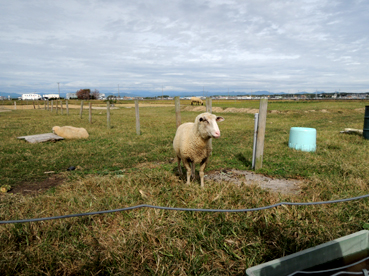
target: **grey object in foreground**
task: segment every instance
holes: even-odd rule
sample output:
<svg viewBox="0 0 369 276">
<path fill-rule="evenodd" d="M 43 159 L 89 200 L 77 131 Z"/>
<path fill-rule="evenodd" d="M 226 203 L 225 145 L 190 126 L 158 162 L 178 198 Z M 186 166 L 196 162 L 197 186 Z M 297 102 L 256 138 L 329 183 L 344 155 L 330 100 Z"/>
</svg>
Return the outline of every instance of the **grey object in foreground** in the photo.
<svg viewBox="0 0 369 276">
<path fill-rule="evenodd" d="M 37 134 L 37 135 L 21 136 L 16 138 L 21 139 L 25 139 L 27 142 L 32 143 L 37 143 L 49 141 L 54 141 L 63 140 L 64 138 L 52 133 L 46 133 L 44 134 Z"/>
<path fill-rule="evenodd" d="M 299 271 L 308 269 L 335 260 L 342 258 L 346 258 L 350 256 L 367 252 L 369 248 L 369 231 L 363 230 L 325 243 L 287 256 L 267 262 L 247 269 L 245 273 L 249 276 L 291 276 L 297 274 L 314 274 L 314 271 L 301 273 Z M 331 269 L 332 274 L 336 272 L 335 269 Z"/>
</svg>

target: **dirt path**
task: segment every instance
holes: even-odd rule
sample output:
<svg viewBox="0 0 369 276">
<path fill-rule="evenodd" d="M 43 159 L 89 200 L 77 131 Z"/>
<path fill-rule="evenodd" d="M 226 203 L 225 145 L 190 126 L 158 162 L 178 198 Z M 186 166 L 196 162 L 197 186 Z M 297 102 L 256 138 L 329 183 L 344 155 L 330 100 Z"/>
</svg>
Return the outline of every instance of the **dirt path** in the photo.
<svg viewBox="0 0 369 276">
<path fill-rule="evenodd" d="M 230 182 L 239 185 L 243 184 L 248 185 L 256 185 L 263 189 L 269 190 L 273 192 L 284 194 L 296 194 L 300 193 L 302 181 L 293 179 L 280 179 L 267 177 L 263 175 L 259 174 L 255 174 L 254 172 L 242 170 L 231 169 L 231 170 L 214 171 L 206 173 L 205 178 L 219 182 Z"/>
</svg>

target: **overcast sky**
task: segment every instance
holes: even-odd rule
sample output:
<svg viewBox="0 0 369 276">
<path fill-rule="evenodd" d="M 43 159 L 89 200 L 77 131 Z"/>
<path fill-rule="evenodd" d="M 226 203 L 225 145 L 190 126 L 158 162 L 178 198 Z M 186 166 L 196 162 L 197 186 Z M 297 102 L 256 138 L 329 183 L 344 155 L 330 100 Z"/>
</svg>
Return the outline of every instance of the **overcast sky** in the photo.
<svg viewBox="0 0 369 276">
<path fill-rule="evenodd" d="M 143 0 L 89 0 L 42 1 L 38 0 L 0 0 L 0 91 L 8 93 L 19 92 L 57 92 L 59 81 L 61 93 L 74 92 L 82 88 L 97 89 L 101 92 L 109 92 L 126 91 L 144 90 L 160 91 L 207 91 L 211 92 L 268 90 L 274 92 L 322 91 L 331 92 L 338 91 L 369 92 L 369 1 L 323 0 L 286 1 L 240 0 L 159 0 L 155 1 Z"/>
</svg>

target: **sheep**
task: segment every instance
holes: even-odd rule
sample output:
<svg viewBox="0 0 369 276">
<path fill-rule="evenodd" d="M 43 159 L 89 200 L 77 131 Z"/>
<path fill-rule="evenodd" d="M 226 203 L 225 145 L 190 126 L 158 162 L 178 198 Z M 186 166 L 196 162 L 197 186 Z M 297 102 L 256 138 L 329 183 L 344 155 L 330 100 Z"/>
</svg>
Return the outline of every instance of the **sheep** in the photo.
<svg viewBox="0 0 369 276">
<path fill-rule="evenodd" d="M 64 138 L 69 139 L 85 139 L 89 137 L 89 135 L 86 129 L 82 128 L 78 128 L 70 126 L 64 126 L 62 127 L 56 126 L 55 125 L 52 129 L 53 133 Z"/>
<path fill-rule="evenodd" d="M 190 184 L 190 176 L 195 177 L 195 164 L 200 162 L 200 171 L 199 171 L 201 187 L 204 187 L 204 168 L 205 170 L 210 154 L 211 156 L 212 148 L 211 138 L 220 138 L 220 131 L 217 122 L 224 121 L 224 118 L 207 112 L 197 116 L 194 123 L 191 122 L 180 125 L 177 130 L 173 142 L 173 146 L 178 164 L 178 170 L 181 176 L 182 175 L 181 162 L 182 160 L 187 172 L 187 184 Z"/>
<path fill-rule="evenodd" d="M 195 104 L 193 103 L 200 105 L 200 104 L 203 105 L 203 102 L 200 98 L 196 97 L 191 97 L 191 105 Z"/>
</svg>

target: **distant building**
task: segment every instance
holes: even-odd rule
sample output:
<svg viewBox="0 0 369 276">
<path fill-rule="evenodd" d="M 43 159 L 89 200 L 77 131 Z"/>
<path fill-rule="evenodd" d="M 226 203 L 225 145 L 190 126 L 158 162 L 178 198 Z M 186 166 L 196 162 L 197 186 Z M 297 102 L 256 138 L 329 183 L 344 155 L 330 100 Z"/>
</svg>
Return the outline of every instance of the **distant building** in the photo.
<svg viewBox="0 0 369 276">
<path fill-rule="evenodd" d="M 67 100 L 72 99 L 78 99 L 77 94 L 78 93 L 68 93 L 67 92 L 66 97 Z"/>
<path fill-rule="evenodd" d="M 60 98 L 58 94 L 47 94 L 42 97 L 46 100 L 60 99 L 58 98 Z"/>
<path fill-rule="evenodd" d="M 22 95 L 21 99 L 24 100 L 40 100 L 42 99 L 41 95 L 33 93 L 29 93 L 31 94 L 22 94 Z"/>
</svg>

